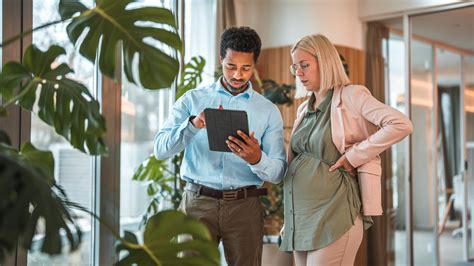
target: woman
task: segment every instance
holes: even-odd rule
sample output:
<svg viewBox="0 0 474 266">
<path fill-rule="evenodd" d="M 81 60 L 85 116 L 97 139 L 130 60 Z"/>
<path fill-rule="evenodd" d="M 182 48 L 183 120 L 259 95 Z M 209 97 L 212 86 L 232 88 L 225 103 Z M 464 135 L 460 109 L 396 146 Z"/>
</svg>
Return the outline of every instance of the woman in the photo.
<svg viewBox="0 0 474 266">
<path fill-rule="evenodd" d="M 298 114 L 293 129 L 287 158 L 289 167 L 284 180 L 285 224 L 283 230 L 281 250 L 293 252 L 297 266 L 308 265 L 353 265 L 357 251 L 362 240 L 364 227 L 368 228 L 372 221 L 370 216 L 382 214 L 381 201 L 381 170 L 379 154 L 412 132 L 412 124 L 402 113 L 376 100 L 364 86 L 351 85 L 334 45 L 323 35 L 304 36 L 292 47 L 291 54 L 293 63 L 290 67 L 291 72 L 305 89 L 303 94 L 310 94 L 310 98 L 298 107 Z M 297 91 L 297 96 L 302 94 Z"/>
</svg>

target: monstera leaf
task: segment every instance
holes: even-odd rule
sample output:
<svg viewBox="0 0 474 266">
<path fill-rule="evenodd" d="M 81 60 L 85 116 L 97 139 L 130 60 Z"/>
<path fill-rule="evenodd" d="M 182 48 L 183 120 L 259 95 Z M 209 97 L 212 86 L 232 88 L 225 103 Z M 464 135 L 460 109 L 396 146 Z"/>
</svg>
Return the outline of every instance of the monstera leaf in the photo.
<svg viewBox="0 0 474 266">
<path fill-rule="evenodd" d="M 67 27 L 68 36 L 73 43 L 78 46 L 81 54 L 93 62 L 97 59 L 101 72 L 110 77 L 115 77 L 117 63 L 115 59 L 119 42 L 123 45 L 120 51 L 123 55 L 124 71 L 128 80 L 136 84 L 140 84 L 146 88 L 151 89 L 167 88 L 172 84 L 179 70 L 179 63 L 175 56 L 170 56 L 166 51 L 172 51 L 181 50 L 182 44 L 176 30 L 175 18 L 171 11 L 157 7 L 129 8 L 128 5 L 138 1 L 134 0 L 96 0 L 96 6 L 90 10 L 77 0 L 61 0 L 59 6 L 60 14 L 63 20 L 73 18 Z M 134 58 L 138 56 L 139 77 L 133 74 Z M 160 48 L 154 46 L 150 40 L 157 41 L 167 46 Z"/>
<path fill-rule="evenodd" d="M 128 254 L 119 261 L 117 265 L 133 265 L 131 264 L 143 265 L 219 265 L 219 254 L 217 244 L 213 242 L 206 226 L 198 221 L 188 217 L 181 212 L 173 210 L 167 210 L 159 213 L 150 218 L 146 226 L 144 233 L 144 244 L 139 244 L 136 237 L 131 232 L 126 232 L 123 240 L 117 244 L 117 251 L 128 251 Z M 179 235 L 187 235 L 193 238 L 185 241 L 178 241 Z M 186 256 L 178 256 L 182 252 L 192 253 L 192 255 Z"/>
<path fill-rule="evenodd" d="M 59 46 L 51 46 L 45 53 L 34 46 L 29 46 L 25 52 L 23 65 L 17 62 L 9 62 L 4 65 L 2 74 L 0 76 L 0 95 L 10 102 L 18 102 L 23 108 L 32 111 L 34 103 L 37 102 L 38 108 L 37 114 L 41 120 L 54 127 L 56 132 L 66 138 L 72 146 L 84 152 L 88 152 L 95 155 L 106 154 L 106 148 L 102 137 L 105 133 L 105 121 L 99 111 L 99 104 L 85 86 L 65 76 L 73 71 L 65 64 L 61 64 L 53 69 L 50 67 L 58 56 L 65 54 L 65 50 Z M 39 90 L 39 99 L 35 98 Z"/>
<path fill-rule="evenodd" d="M 180 82 L 178 85 L 176 95 L 176 100 L 180 97 L 186 92 L 191 89 L 196 88 L 202 81 L 202 75 L 204 67 L 206 63 L 205 59 L 201 55 L 196 57 L 192 57 L 190 62 L 185 65 L 182 73 L 181 74 Z"/>
<path fill-rule="evenodd" d="M 17 245 L 17 241 L 21 238 L 21 246 L 27 249 L 31 247 L 34 234 L 44 235 L 40 245 L 43 252 L 50 254 L 58 254 L 62 251 L 64 234 L 72 251 L 77 249 L 81 241 L 81 232 L 75 223 L 68 208 L 65 204 L 66 197 L 63 191 L 55 185 L 53 177 L 54 161 L 52 153 L 37 150 L 31 143 L 24 144 L 19 152 L 4 143 L 0 143 L 0 263 Z M 40 218 L 43 226 L 38 226 Z"/>
</svg>

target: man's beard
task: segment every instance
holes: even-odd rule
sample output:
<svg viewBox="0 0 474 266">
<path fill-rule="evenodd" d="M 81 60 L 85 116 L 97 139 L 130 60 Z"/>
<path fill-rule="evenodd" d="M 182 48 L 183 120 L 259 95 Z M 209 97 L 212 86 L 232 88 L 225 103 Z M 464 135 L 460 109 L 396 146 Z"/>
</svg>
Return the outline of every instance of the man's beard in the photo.
<svg viewBox="0 0 474 266">
<path fill-rule="evenodd" d="M 225 86 L 228 91 L 232 93 L 240 93 L 244 91 L 248 88 L 248 80 L 245 84 L 238 88 L 232 86 L 230 82 L 243 82 L 243 80 L 241 80 L 231 79 L 229 83 L 223 75 L 223 81 L 224 81 L 226 86 Z"/>
</svg>

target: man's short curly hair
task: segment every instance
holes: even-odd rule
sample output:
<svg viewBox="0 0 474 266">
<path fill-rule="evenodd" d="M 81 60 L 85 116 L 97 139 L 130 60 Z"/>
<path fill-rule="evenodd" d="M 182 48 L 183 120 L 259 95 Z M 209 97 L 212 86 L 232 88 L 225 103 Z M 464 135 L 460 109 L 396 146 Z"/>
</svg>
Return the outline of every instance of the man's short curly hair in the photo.
<svg viewBox="0 0 474 266">
<path fill-rule="evenodd" d="M 254 62 L 256 63 L 260 53 L 261 45 L 261 40 L 256 31 L 248 27 L 230 27 L 225 30 L 221 35 L 220 48 L 220 54 L 221 58 L 225 58 L 227 49 L 229 48 L 234 51 L 241 52 L 245 52 L 249 53 L 253 52 Z"/>
</svg>

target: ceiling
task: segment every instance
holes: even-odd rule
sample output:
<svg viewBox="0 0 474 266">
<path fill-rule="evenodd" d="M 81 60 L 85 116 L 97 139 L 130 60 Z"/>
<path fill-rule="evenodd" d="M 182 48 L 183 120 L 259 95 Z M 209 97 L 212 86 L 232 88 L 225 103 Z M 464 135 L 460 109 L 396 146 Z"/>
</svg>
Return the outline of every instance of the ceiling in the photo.
<svg viewBox="0 0 474 266">
<path fill-rule="evenodd" d="M 412 28 L 414 35 L 424 37 L 439 42 L 474 52 L 474 6 L 424 15 L 421 15 L 412 17 Z M 391 28 L 402 30 L 402 18 L 398 19 L 393 19 L 384 21 L 384 24 Z"/>
</svg>

